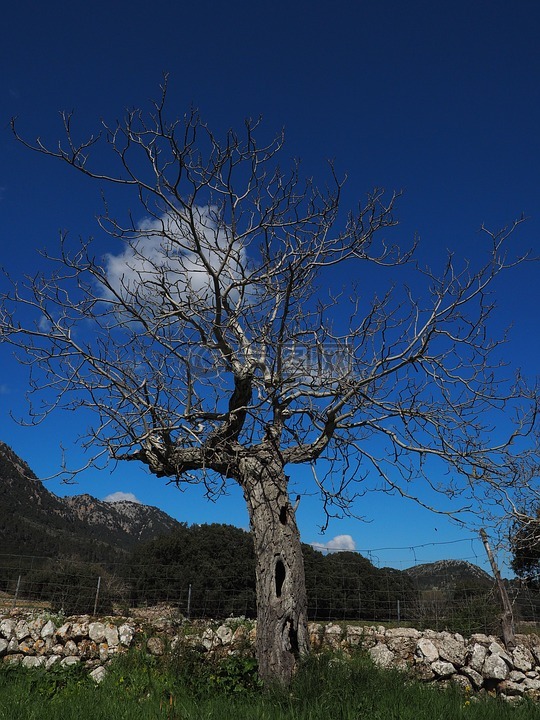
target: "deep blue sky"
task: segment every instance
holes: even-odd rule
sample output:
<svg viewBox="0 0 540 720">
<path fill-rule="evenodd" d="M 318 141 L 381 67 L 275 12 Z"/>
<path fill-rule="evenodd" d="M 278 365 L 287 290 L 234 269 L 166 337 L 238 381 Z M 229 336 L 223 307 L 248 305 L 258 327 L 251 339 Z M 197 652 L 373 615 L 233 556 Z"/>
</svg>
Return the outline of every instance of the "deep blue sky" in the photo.
<svg viewBox="0 0 540 720">
<path fill-rule="evenodd" d="M 18 115 L 21 132 L 53 141 L 61 136 L 58 110 L 73 109 L 82 134 L 96 129 L 101 117 L 114 121 L 128 107 L 143 105 L 157 94 L 163 70 L 170 73 L 169 112 L 178 116 L 195 105 L 217 133 L 262 114 L 269 135 L 285 125 L 287 137 L 284 159 L 301 157 L 306 174 L 325 179 L 325 160 L 333 158 L 339 171 L 349 173 L 343 204 L 350 207 L 375 185 L 405 191 L 398 210 L 403 245 L 417 233 L 422 241 L 422 258 L 441 265 L 447 248 L 476 259 L 484 242 L 477 230 L 482 223 L 495 230 L 524 212 L 530 218 L 515 238 L 517 249 L 534 248 L 540 255 L 540 6 L 535 0 L 464 2 L 390 1 L 364 2 L 184 2 L 166 3 L 114 2 L 20 2 L 3 11 L 0 50 L 0 263 L 15 275 L 36 270 L 40 265 L 37 248 L 55 248 L 59 229 L 68 229 L 74 237 L 97 234 L 94 217 L 100 210 L 98 188 L 70 174 L 69 169 L 25 150 L 11 139 L 9 117 Z M 385 496 L 377 495 L 363 500 L 359 511 L 373 522 L 334 521 L 323 539 L 316 534 L 323 517 L 314 499 L 302 501 L 299 519 L 303 540 L 327 542 L 337 535 L 351 535 L 359 550 L 421 544 L 470 537 L 467 532 Z M 47 487 L 59 495 L 89 492 L 101 498 L 114 491 L 132 492 L 145 503 L 156 504 L 185 522 L 232 522 L 245 527 L 248 522 L 239 495 L 208 506 L 196 491 L 182 494 L 130 465 L 110 475 L 84 474 L 78 486 L 66 487 L 51 481 Z M 8 410 L 20 411 L 25 377 L 0 347 L 0 434 L 43 478 L 57 471 L 60 462 L 59 439 L 71 450 L 78 418 L 59 416 L 37 429 L 21 429 L 9 419 Z M 515 324 L 507 354 L 530 374 L 537 374 L 538 340 L 539 266 L 534 263 L 511 275 L 500 288 L 498 318 L 501 325 Z M 376 555 L 381 563 L 409 564 L 451 554 L 471 557 L 466 545 Z"/>
</svg>

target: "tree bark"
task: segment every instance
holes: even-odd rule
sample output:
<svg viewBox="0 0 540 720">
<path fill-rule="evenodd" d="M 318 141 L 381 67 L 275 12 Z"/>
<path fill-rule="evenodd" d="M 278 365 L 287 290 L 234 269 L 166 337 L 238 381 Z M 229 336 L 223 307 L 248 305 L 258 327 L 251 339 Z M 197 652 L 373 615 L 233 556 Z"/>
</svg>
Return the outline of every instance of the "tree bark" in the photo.
<svg viewBox="0 0 540 720">
<path fill-rule="evenodd" d="M 307 602 L 304 567 L 299 532 L 287 491 L 288 479 L 284 472 L 282 463 L 277 458 L 265 462 L 252 458 L 245 460 L 242 475 L 242 483 L 249 512 L 256 558 L 257 618 L 256 648 L 260 677 L 267 686 L 276 683 L 283 685 L 290 684 L 300 657 L 309 651 L 309 638 L 307 626 Z"/>
</svg>

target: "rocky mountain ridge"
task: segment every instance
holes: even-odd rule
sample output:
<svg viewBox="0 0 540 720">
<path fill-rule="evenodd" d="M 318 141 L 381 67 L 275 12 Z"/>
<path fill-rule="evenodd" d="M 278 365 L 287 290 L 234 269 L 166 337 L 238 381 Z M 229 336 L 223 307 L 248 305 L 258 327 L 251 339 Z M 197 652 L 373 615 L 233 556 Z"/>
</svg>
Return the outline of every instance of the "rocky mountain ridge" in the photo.
<svg viewBox="0 0 540 720">
<path fill-rule="evenodd" d="M 157 508 L 132 502 L 107 503 L 87 495 L 62 498 L 47 490 L 25 461 L 18 457 L 10 447 L 0 441 L 0 545 L 2 554 L 52 556 L 95 561 L 118 560 L 133 548 L 137 542 L 147 540 L 170 531 L 181 524 Z"/>
<path fill-rule="evenodd" d="M 437 561 L 432 563 L 420 564 L 404 570 L 407 575 L 414 580 L 419 590 L 440 590 L 445 591 L 454 589 L 458 584 L 463 583 L 480 587 L 490 587 L 494 581 L 490 575 L 478 566 L 467 561 L 450 559 Z"/>
</svg>

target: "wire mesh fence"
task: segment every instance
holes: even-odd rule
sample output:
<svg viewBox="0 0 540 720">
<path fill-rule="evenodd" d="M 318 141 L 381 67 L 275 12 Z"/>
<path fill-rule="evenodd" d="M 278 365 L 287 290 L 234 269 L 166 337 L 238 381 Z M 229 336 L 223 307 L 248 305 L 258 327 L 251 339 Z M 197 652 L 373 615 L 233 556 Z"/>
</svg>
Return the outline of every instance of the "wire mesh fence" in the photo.
<svg viewBox="0 0 540 720">
<path fill-rule="evenodd" d="M 251 573 L 219 574 L 184 572 L 181 566 L 168 564 L 95 564 L 64 560 L 16 555 L 0 555 L 0 609 L 21 608 L 42 608 L 66 614 L 128 614 L 138 609 L 160 607 L 188 618 L 256 617 L 255 580 Z M 308 618 L 315 621 L 357 621 L 369 623 L 389 623 L 436 630 L 449 630 L 468 635 L 476 632 L 497 633 L 500 627 L 500 608 L 495 581 L 486 575 L 456 580 L 455 566 L 442 564 L 438 571 L 432 571 L 429 576 L 387 568 L 377 568 L 371 573 L 349 560 L 348 555 L 339 562 L 337 554 L 331 569 L 320 575 L 307 564 Z M 506 583 L 519 629 L 540 623 L 540 591 L 508 579 Z"/>
</svg>

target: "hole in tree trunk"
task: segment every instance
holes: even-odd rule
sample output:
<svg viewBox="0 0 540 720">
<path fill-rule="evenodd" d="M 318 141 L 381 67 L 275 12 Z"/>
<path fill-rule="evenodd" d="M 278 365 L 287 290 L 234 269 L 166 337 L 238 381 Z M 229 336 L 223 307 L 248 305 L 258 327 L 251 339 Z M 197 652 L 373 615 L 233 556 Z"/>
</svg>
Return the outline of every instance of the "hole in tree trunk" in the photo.
<svg viewBox="0 0 540 720">
<path fill-rule="evenodd" d="M 287 507 L 285 504 L 282 508 L 281 506 L 279 517 L 281 524 L 286 525 L 287 523 Z"/>
<path fill-rule="evenodd" d="M 276 594 L 277 597 L 281 597 L 281 593 L 286 574 L 285 566 L 282 560 L 278 559 L 276 563 L 275 572 Z"/>
<path fill-rule="evenodd" d="M 291 618 L 289 621 L 289 640 L 292 653 L 296 656 L 300 655 L 299 654 L 299 650 L 298 635 L 297 630 L 294 623 Z"/>
</svg>

